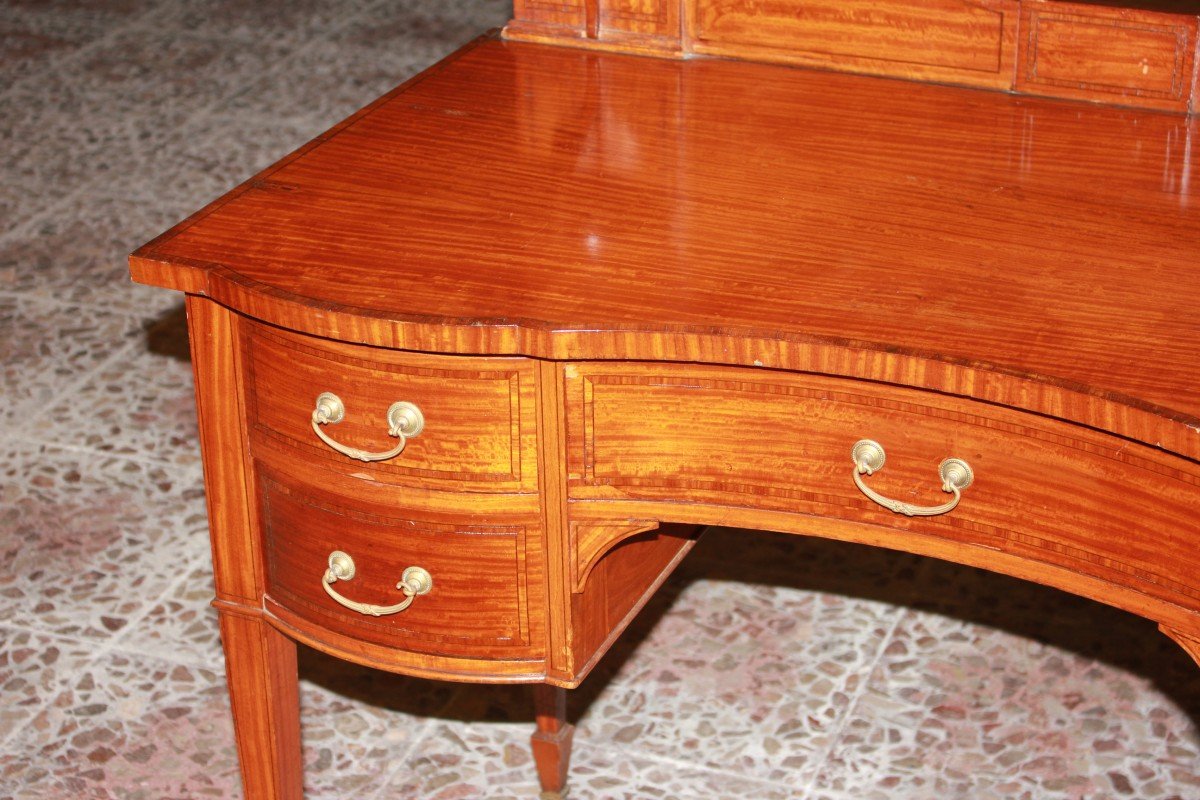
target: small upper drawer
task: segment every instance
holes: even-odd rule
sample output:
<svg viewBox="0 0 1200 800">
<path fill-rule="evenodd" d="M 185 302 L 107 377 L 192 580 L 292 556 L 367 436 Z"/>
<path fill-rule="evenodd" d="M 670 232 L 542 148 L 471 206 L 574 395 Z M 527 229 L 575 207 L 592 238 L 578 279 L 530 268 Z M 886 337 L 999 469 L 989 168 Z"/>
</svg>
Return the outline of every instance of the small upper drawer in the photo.
<svg viewBox="0 0 1200 800">
<path fill-rule="evenodd" d="M 516 493 L 536 491 L 536 430 L 534 394 L 535 371 L 528 360 L 517 358 L 451 358 L 339 343 L 251 324 L 243 338 L 248 419 L 253 446 L 283 444 L 319 461 L 320 467 L 383 481 L 441 489 Z M 396 449 L 401 439 L 389 432 L 388 411 L 397 401 L 414 405 L 423 417 L 423 427 L 395 457 L 366 462 L 338 450 L 335 445 L 378 454 Z M 345 410 L 341 420 L 313 426 L 313 412 L 320 394 L 336 394 Z M 331 441 L 322 441 L 318 429 Z"/>
<path fill-rule="evenodd" d="M 1196 14 L 1175 14 L 1083 3 L 1031 2 L 1022 5 L 1021 40 L 1016 87 L 1021 92 L 1117 103 L 1184 112 L 1188 111 L 1195 77 L 1193 68 L 1197 22 Z"/>
</svg>

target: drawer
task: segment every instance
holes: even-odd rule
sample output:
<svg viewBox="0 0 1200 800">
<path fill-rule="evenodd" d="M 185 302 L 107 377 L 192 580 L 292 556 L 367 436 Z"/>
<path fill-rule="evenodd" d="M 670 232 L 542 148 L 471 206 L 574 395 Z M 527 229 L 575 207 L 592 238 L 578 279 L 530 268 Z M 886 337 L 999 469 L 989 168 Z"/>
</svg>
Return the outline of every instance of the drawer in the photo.
<svg viewBox="0 0 1200 800">
<path fill-rule="evenodd" d="M 1187 112 L 1195 75 L 1193 70 L 1197 21 L 1195 14 L 1176 14 L 1082 3 L 1032 2 L 1023 4 L 1016 88 L 1021 91 L 1060 97 L 1069 97 Z"/>
<path fill-rule="evenodd" d="M 322 630 L 361 641 L 413 651 L 443 655 L 512 657 L 514 649 L 528 649 L 531 641 L 527 582 L 542 574 L 536 554 L 529 556 L 528 542 L 537 522 L 522 518 L 461 522 L 445 515 L 396 510 L 359 499 L 344 498 L 297 482 L 260 464 L 257 470 L 268 604 L 276 603 L 306 623 L 307 633 L 320 640 Z M 377 616 L 348 606 L 354 604 L 388 607 L 405 602 L 409 596 L 396 585 L 406 577 L 420 579 L 428 575 L 428 592 L 416 591 L 406 609 Z M 340 568 L 353 564 L 353 574 L 342 572 L 342 579 L 326 582 L 334 552 L 349 556 L 339 562 Z M 347 602 L 338 602 L 328 588 Z"/>
<path fill-rule="evenodd" d="M 331 469 L 380 481 L 442 489 L 511 493 L 536 491 L 535 371 L 530 361 L 518 358 L 451 358 L 339 343 L 254 324 L 246 326 L 243 349 L 249 427 L 252 447 L 285 447 L 320 471 Z M 407 440 L 401 453 L 383 460 L 366 462 L 344 454 L 320 439 L 312 423 L 313 409 L 322 393 L 331 393 L 340 399 L 344 412 L 340 421 L 317 426 L 331 440 L 348 448 L 382 454 L 395 448 L 401 440 L 389 433 L 388 411 L 397 401 L 415 405 L 423 418 L 423 429 Z"/>
<path fill-rule="evenodd" d="M 568 441 L 569 495 L 573 500 L 634 501 L 637 517 L 681 522 L 747 520 L 713 507 L 784 512 L 789 524 L 820 516 L 886 528 L 890 533 L 862 538 L 903 548 L 908 546 L 898 532 L 1003 552 L 1126 585 L 1164 599 L 1200 608 L 1194 577 L 1200 570 L 1200 549 L 1194 533 L 1194 510 L 1200 502 L 1196 465 L 1145 446 L 1063 422 L 968 400 L 875 383 L 751 368 L 597 363 L 566 366 L 566 428 Z M 883 468 L 860 479 L 867 488 L 887 498 L 920 506 L 939 506 L 953 499 L 943 490 L 938 466 L 949 457 L 968 463 L 975 477 L 952 512 L 924 517 L 891 512 L 856 487 L 852 447 L 863 439 L 878 442 L 887 454 Z M 783 516 L 751 519 L 765 528 Z M 708 511 L 690 515 L 687 506 L 705 505 Z"/>
<path fill-rule="evenodd" d="M 689 0 L 688 29 L 691 48 L 695 53 L 791 63 L 854 72 L 941 81 L 1002 89 L 1011 88 L 1019 3 L 1014 0 L 890 0 L 886 4 L 869 0 L 794 0 L 760 3 Z"/>
</svg>

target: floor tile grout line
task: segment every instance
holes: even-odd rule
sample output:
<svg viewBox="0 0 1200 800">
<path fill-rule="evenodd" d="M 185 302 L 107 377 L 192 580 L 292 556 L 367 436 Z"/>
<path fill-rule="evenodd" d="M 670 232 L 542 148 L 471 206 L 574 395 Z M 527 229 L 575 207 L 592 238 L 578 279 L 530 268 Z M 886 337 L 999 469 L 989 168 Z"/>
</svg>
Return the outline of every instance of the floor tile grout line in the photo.
<svg viewBox="0 0 1200 800">
<path fill-rule="evenodd" d="M 128 19 L 111 26 L 95 39 L 70 52 L 54 58 L 41 69 L 19 78 L 0 91 L 0 102 L 27 83 L 34 87 L 44 80 L 43 76 L 50 72 L 63 73 L 93 52 L 114 41 L 129 32 L 136 32 L 140 29 L 162 30 L 161 24 L 155 24 L 156 18 L 163 13 L 162 9 L 170 7 L 171 3 L 167 2 L 159 8 L 149 9 Z M 233 41 L 249 46 L 256 44 L 259 40 L 252 36 L 218 36 L 214 34 L 198 33 L 185 29 L 177 29 L 176 34 L 182 37 L 203 40 Z M 301 44 L 279 61 L 285 60 L 302 49 Z M 341 30 L 344 25 L 331 26 L 330 30 Z M 263 76 L 265 72 L 255 78 Z"/>
<path fill-rule="evenodd" d="M 220 663 L 214 663 L 175 657 L 156 651 L 137 650 L 120 646 L 119 643 L 110 643 L 97 652 L 101 655 L 109 655 L 118 654 L 138 658 L 149 658 L 158 660 L 171 665 L 184 667 L 209 669 L 220 674 L 222 685 L 224 681 L 224 663 L 223 656 Z"/>
<path fill-rule="evenodd" d="M 98 640 L 69 635 L 42 629 L 17 622 L 0 622 L 0 626 L 42 637 L 73 643 L 85 648 L 91 648 L 80 669 L 71 671 L 68 676 L 72 677 L 96 665 L 114 651 L 108 637 Z M 64 683 L 53 696 L 39 697 L 42 701 L 36 706 L 35 717 L 47 709 L 60 693 L 70 688 L 69 681 Z M 16 726 L 12 731 L 0 738 L 0 754 L 10 753 L 9 745 L 22 730 Z M 198 666 L 194 664 L 184 664 L 153 654 L 140 653 L 136 654 L 125 651 L 127 655 L 148 656 L 178 666 Z"/>
<path fill-rule="evenodd" d="M 74 62 L 81 60 L 89 53 L 116 38 L 125 31 L 135 29 L 143 22 L 144 18 L 156 13 L 158 9 L 149 9 L 129 19 L 108 28 L 94 40 L 85 44 L 73 51 L 52 58 L 45 68 L 21 77 L 0 92 L 0 100 L 4 99 L 24 83 L 36 85 L 46 72 L 57 71 L 63 66 L 69 66 Z"/>
<path fill-rule="evenodd" d="M 887 649 L 891 644 L 901 623 L 914 612 L 905 606 L 896 606 L 895 616 L 890 627 L 882 638 L 871 661 L 862 671 L 863 679 L 851 697 L 846 707 L 820 756 L 814 760 L 812 772 L 803 790 L 805 796 L 810 795 L 814 790 L 823 768 L 828 762 L 840 741 L 843 734 L 869 687 L 871 678 L 882 661 Z"/>
<path fill-rule="evenodd" d="M 91 646 L 95 644 L 96 640 L 40 628 L 18 621 L 6 620 L 0 622 L 0 629 L 6 628 L 49 638 L 62 640 L 83 646 Z"/>
<path fill-rule="evenodd" d="M 431 737 L 436 727 L 436 716 L 421 716 L 416 727 L 417 731 L 408 744 L 396 758 L 397 764 L 393 769 L 387 770 L 377 790 L 367 797 L 366 800 L 384 800 L 394 780 L 400 773 L 408 768 L 411 757 L 421 744 Z"/>
<path fill-rule="evenodd" d="M 47 448 L 103 458 L 119 459 L 149 467 L 161 468 L 176 474 L 181 479 L 191 472 L 198 474 L 202 468 L 198 455 L 200 443 L 196 443 L 197 460 L 191 464 L 182 464 L 169 460 L 138 453 L 121 453 L 96 448 L 83 445 L 30 437 L 18 433 L 0 437 L 0 442 L 9 441 L 14 443 Z"/>
<path fill-rule="evenodd" d="M 160 594 L 144 603 L 138 614 L 130 615 L 125 626 L 107 639 L 106 651 L 110 652 L 115 650 L 135 655 L 135 651 L 129 650 L 121 646 L 123 641 L 129 637 L 154 610 L 158 605 L 162 603 L 190 579 L 191 567 L 185 570 L 174 581 L 170 582 Z M 194 666 L 212 666 L 207 664 L 199 665 L 187 660 L 165 656 L 161 656 L 164 660 Z M 144 654 L 158 656 L 158 652 L 149 652 Z"/>
<path fill-rule="evenodd" d="M 26 429 L 40 429 L 38 423 L 42 422 L 60 402 L 70 397 L 71 394 L 81 389 L 90 380 L 131 351 L 140 346 L 139 342 L 134 341 L 112 350 L 104 357 L 98 360 L 91 369 L 82 370 L 74 375 L 72 380 L 68 381 L 60 391 L 54 393 L 33 412 L 26 422 Z M 53 445 L 58 443 L 39 440 L 40 443 Z M 131 320 L 136 319 L 129 315 Z"/>
</svg>

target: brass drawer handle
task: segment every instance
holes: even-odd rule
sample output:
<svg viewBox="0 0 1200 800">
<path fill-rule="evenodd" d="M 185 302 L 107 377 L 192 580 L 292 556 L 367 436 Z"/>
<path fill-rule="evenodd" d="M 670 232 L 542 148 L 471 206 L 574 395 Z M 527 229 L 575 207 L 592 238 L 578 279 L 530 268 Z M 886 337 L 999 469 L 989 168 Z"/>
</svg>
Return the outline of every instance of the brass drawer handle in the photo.
<svg viewBox="0 0 1200 800">
<path fill-rule="evenodd" d="M 908 516 L 935 516 L 951 512 L 961 500 L 961 493 L 973 482 L 973 472 L 966 462 L 957 458 L 948 458 L 939 465 L 939 474 L 942 480 L 942 491 L 953 494 L 953 499 L 939 506 L 920 506 L 884 497 L 867 486 L 861 476 L 869 476 L 882 468 L 885 462 L 885 452 L 881 445 L 871 440 L 859 440 L 852 449 L 852 458 L 855 464 L 854 481 L 861 492 L 878 504 L 894 512 Z"/>
<path fill-rule="evenodd" d="M 399 438 L 398 444 L 390 450 L 381 452 L 367 451 L 341 444 L 332 439 L 321 429 L 321 425 L 338 423 L 345 417 L 345 408 L 341 399 L 333 393 L 325 392 L 318 396 L 311 420 L 313 430 L 322 441 L 335 450 L 349 457 L 366 462 L 384 461 L 398 456 L 404 449 L 408 440 L 420 434 L 424 425 L 423 414 L 415 404 L 405 401 L 398 401 L 390 406 L 387 413 L 388 434 Z"/>
<path fill-rule="evenodd" d="M 331 587 L 338 580 L 349 581 L 355 576 L 355 566 L 353 560 L 346 552 L 334 551 L 329 556 L 327 569 L 322 580 L 322 586 L 329 596 L 343 606 L 362 614 L 378 617 L 402 612 L 412 604 L 416 596 L 429 593 L 433 584 L 431 575 L 424 569 L 414 566 L 405 569 L 396 587 L 406 595 L 406 599 L 394 605 L 384 606 L 362 603 L 345 598 Z"/>
</svg>

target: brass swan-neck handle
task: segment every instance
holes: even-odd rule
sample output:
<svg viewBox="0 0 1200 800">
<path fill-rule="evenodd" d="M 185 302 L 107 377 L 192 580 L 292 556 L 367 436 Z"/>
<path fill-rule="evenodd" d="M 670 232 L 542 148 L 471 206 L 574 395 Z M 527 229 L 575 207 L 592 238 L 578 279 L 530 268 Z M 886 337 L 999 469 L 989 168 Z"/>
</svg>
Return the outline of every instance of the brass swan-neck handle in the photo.
<svg viewBox="0 0 1200 800">
<path fill-rule="evenodd" d="M 318 395 L 311 419 L 311 425 L 317 436 L 330 447 L 343 455 L 365 462 L 375 462 L 389 460 L 403 452 L 408 440 L 419 435 L 424 426 L 424 416 L 415 404 L 405 401 L 397 401 L 390 406 L 387 413 L 388 435 L 400 438 L 398 443 L 391 450 L 375 452 L 352 447 L 339 443 L 325 433 L 320 426 L 339 423 L 345 416 L 345 406 L 338 396 L 329 391 Z"/>
<path fill-rule="evenodd" d="M 942 491 L 953 494 L 953 498 L 944 504 L 933 506 L 921 506 L 885 497 L 869 487 L 863 479 L 864 475 L 869 476 L 883 467 L 886 457 L 883 447 L 875 441 L 865 439 L 857 442 L 852 449 L 852 456 L 855 466 L 853 478 L 858 489 L 871 500 L 890 511 L 908 516 L 935 516 L 949 513 L 959 504 L 963 491 L 973 482 L 974 476 L 970 466 L 960 458 L 949 458 L 940 463 L 938 470 L 942 481 Z"/>
</svg>

